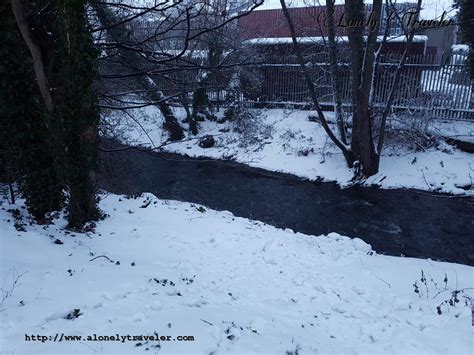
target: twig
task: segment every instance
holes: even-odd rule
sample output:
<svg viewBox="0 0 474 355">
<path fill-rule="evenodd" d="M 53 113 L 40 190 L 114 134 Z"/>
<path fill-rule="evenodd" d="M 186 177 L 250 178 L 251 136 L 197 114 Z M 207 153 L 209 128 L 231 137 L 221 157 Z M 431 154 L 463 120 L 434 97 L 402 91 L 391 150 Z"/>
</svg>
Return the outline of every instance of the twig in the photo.
<svg viewBox="0 0 474 355">
<path fill-rule="evenodd" d="M 163 151 L 161 148 L 171 144 L 175 144 L 194 140 L 198 140 L 202 138 L 203 137 L 193 137 L 185 139 L 184 139 L 177 141 L 168 141 L 163 143 L 158 146 L 153 146 L 153 148 L 147 148 L 136 146 L 128 146 L 119 148 L 111 149 L 107 149 L 99 147 L 98 149 L 103 152 L 116 152 L 134 149 L 141 151 L 148 152 L 159 151 Z M 214 134 L 209 136 L 216 137 L 224 134 L 222 133 L 217 133 L 219 134 Z"/>
<path fill-rule="evenodd" d="M 10 271 L 12 271 L 12 277 L 13 281 L 11 286 L 9 290 L 4 289 L 9 272 L 3 283 L 1 290 L 2 295 L 0 303 L 0 311 L 4 311 L 3 305 L 7 298 L 11 297 L 16 286 L 20 278 L 25 275 L 27 271 L 21 274 L 17 274 L 16 271 L 15 267 L 11 268 Z"/>
<path fill-rule="evenodd" d="M 431 187 L 428 183 L 425 176 L 424 172 L 424 168 L 421 169 L 421 170 L 423 178 L 424 181 L 427 186 L 429 191 L 433 191 Z"/>
<path fill-rule="evenodd" d="M 380 277 L 375 274 L 373 274 L 375 277 L 382 281 L 386 284 L 387 284 L 388 287 L 391 288 L 391 284 L 386 281 Z"/>
<path fill-rule="evenodd" d="M 90 260 L 88 261 L 90 262 L 94 260 L 102 257 L 107 259 L 112 262 L 113 262 L 111 259 L 104 255 L 100 255 L 98 256 L 97 256 L 93 258 Z"/>
</svg>

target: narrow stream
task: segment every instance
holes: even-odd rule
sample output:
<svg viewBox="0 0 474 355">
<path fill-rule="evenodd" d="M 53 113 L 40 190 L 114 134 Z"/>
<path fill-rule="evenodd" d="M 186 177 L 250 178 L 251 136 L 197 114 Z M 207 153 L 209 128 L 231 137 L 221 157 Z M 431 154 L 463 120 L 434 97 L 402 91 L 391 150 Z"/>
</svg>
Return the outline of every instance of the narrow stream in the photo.
<svg viewBox="0 0 474 355">
<path fill-rule="evenodd" d="M 119 194 L 133 194 L 143 192 L 150 192 L 161 198 L 199 203 L 217 210 L 228 210 L 238 216 L 259 220 L 275 226 L 314 235 L 336 232 L 351 237 L 358 237 L 371 244 L 374 250 L 380 253 L 398 256 L 402 255 L 474 265 L 474 198 L 464 197 L 454 197 L 413 190 L 385 190 L 360 186 L 342 189 L 333 183 L 308 181 L 288 174 L 274 173 L 236 163 L 197 159 L 166 153 L 149 153 L 131 149 L 115 152 L 104 152 L 101 156 L 100 188 Z M 104 142 L 104 146 L 117 147 L 110 142 Z"/>
</svg>

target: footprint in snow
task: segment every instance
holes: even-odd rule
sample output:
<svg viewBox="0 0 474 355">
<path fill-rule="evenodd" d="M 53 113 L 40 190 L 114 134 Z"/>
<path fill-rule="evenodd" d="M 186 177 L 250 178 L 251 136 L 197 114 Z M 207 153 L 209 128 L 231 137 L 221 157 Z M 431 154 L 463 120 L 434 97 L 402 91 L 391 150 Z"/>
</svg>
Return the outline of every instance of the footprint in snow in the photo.
<svg viewBox="0 0 474 355">
<path fill-rule="evenodd" d="M 338 313 L 343 314 L 347 312 L 347 310 L 341 306 L 339 305 L 333 305 L 335 306 L 331 306 L 331 310 Z"/>
<path fill-rule="evenodd" d="M 150 306 L 149 306 L 152 310 L 159 311 L 163 309 L 163 305 L 162 304 L 159 300 L 155 300 L 155 302 L 154 300 Z"/>
<path fill-rule="evenodd" d="M 144 314 L 140 312 L 136 313 L 132 318 L 133 322 L 141 322 L 146 318 Z"/>
<path fill-rule="evenodd" d="M 194 302 L 184 304 L 189 307 L 194 307 L 198 308 L 200 307 L 208 304 L 208 302 L 203 300 L 199 300 Z"/>
</svg>

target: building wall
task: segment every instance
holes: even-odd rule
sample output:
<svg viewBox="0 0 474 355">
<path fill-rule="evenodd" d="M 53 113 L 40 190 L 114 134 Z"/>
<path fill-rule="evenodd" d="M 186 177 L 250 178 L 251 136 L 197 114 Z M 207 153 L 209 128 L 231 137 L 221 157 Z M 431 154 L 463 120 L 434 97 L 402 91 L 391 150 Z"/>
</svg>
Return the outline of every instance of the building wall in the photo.
<svg viewBox="0 0 474 355">
<path fill-rule="evenodd" d="M 428 37 L 427 46 L 429 54 L 443 55 L 441 54 L 449 55 L 451 51 L 451 47 L 455 40 L 455 26 L 446 26 L 448 27 L 432 28 L 425 29 L 421 32 Z"/>
<path fill-rule="evenodd" d="M 243 40 L 255 38 L 268 38 L 289 37 L 291 36 L 286 19 L 281 9 L 273 9 L 271 10 L 262 10 L 254 11 L 248 15 L 239 19 L 239 25 L 241 32 L 241 37 Z M 298 37 L 308 37 L 327 36 L 327 28 L 324 24 L 324 19 L 326 16 L 326 9 L 322 6 L 316 7 L 288 8 L 289 12 L 294 22 L 296 33 Z M 335 23 L 341 17 L 344 11 L 344 5 L 335 5 Z M 342 36 L 347 35 L 342 28 L 337 28 L 337 35 Z"/>
<path fill-rule="evenodd" d="M 290 37 L 290 33 L 288 27 L 286 19 L 281 9 L 271 9 L 267 10 L 257 10 L 239 19 L 239 24 L 242 31 L 242 39 L 261 38 Z M 327 36 L 327 28 L 325 21 L 328 15 L 325 6 L 307 6 L 309 7 L 291 8 L 287 8 L 293 21 L 298 37 L 306 37 Z M 391 5 L 388 9 L 386 4 L 383 4 L 382 12 L 380 18 L 380 25 L 379 34 L 382 35 L 386 28 L 388 14 L 392 12 L 394 5 L 401 17 L 406 12 L 414 9 L 416 4 L 412 2 L 401 2 Z M 341 36 L 347 36 L 347 32 L 345 28 L 337 26 L 344 18 L 345 7 L 343 4 L 335 5 L 334 21 L 336 28 L 336 35 Z M 399 35 L 403 33 L 402 28 L 394 18 L 391 21 L 390 35 Z M 372 4 L 366 4 L 365 12 L 367 18 L 372 10 Z"/>
</svg>

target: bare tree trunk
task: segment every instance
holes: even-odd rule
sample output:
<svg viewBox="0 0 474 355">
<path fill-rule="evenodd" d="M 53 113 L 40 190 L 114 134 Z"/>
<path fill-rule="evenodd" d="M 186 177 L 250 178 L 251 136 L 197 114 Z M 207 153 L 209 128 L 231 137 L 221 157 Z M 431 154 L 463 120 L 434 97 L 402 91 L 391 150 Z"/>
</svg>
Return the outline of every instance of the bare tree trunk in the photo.
<svg viewBox="0 0 474 355">
<path fill-rule="evenodd" d="M 331 73 L 331 79 L 334 102 L 335 102 L 334 109 L 336 116 L 336 121 L 338 126 L 340 138 L 343 144 L 347 144 L 347 134 L 343 115 L 342 104 L 341 75 L 338 66 L 337 50 L 335 38 L 334 13 L 334 0 L 326 0 L 326 5 L 328 17 L 328 32 L 329 54 L 329 61 Z"/>
<path fill-rule="evenodd" d="M 146 80 L 141 80 L 145 87 L 149 87 L 152 91 L 148 91 L 148 95 L 153 102 L 158 102 L 157 106 L 164 117 L 163 128 L 170 133 L 170 141 L 174 141 L 181 140 L 184 136 L 183 129 L 180 125 L 171 108 L 166 102 L 162 93 L 156 86 L 154 81 L 152 85 Z"/>
<path fill-rule="evenodd" d="M 332 131 L 328 124 L 321 107 L 312 81 L 305 63 L 298 43 L 296 37 L 296 33 L 293 22 L 286 6 L 285 0 L 280 0 L 280 1 L 284 15 L 287 21 L 292 39 L 294 49 L 309 92 L 318 116 L 318 120 L 329 137 L 332 141 L 342 152 L 349 167 L 352 167 L 354 161 L 354 157 L 349 147 L 339 140 Z"/>
<path fill-rule="evenodd" d="M 375 26 L 371 28 L 368 37 L 366 47 L 364 44 L 364 32 L 363 27 L 348 27 L 349 46 L 351 54 L 353 123 L 352 142 L 352 148 L 356 157 L 360 162 L 362 170 L 365 176 L 370 176 L 378 173 L 379 159 L 374 148 L 372 129 L 372 119 L 369 104 L 375 68 L 375 54 L 377 43 L 377 38 L 379 27 L 379 21 L 381 10 L 382 0 L 374 0 L 373 4 L 372 13 L 373 17 L 377 20 Z M 345 0 L 345 6 L 346 16 L 348 21 L 360 21 L 365 19 L 365 6 L 362 0 Z"/>
<path fill-rule="evenodd" d="M 30 29 L 25 17 L 24 7 L 21 0 L 11 0 L 12 9 L 22 36 L 31 54 L 33 62 L 34 70 L 38 85 L 43 99 L 48 112 L 52 113 L 54 109 L 54 102 L 50 90 L 48 79 L 46 75 L 44 62 L 42 57 L 41 50 Z"/>
<path fill-rule="evenodd" d="M 8 185 L 11 198 L 11 204 L 15 204 L 16 203 L 15 194 L 13 187 L 13 183 L 11 182 L 9 182 Z"/>
<path fill-rule="evenodd" d="M 189 106 L 189 102 L 186 91 L 180 95 L 181 102 L 186 113 L 187 121 L 189 125 L 190 130 L 193 135 L 197 135 L 198 131 L 198 128 L 197 123 L 194 118 L 190 110 Z"/>
</svg>

